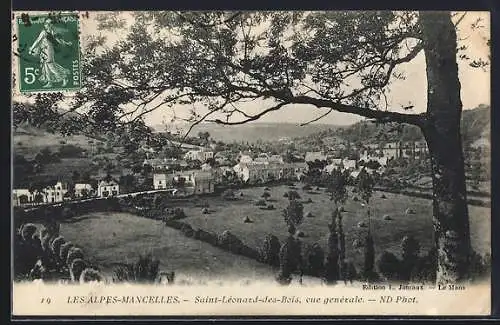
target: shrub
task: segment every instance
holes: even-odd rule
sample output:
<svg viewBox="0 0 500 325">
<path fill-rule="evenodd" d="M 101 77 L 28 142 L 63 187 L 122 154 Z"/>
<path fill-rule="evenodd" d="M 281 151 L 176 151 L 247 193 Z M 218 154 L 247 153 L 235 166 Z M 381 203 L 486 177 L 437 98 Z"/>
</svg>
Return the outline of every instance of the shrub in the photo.
<svg viewBox="0 0 500 325">
<path fill-rule="evenodd" d="M 67 266 L 70 267 L 75 259 L 83 259 L 84 257 L 83 251 L 79 248 L 75 247 L 71 247 L 68 252 L 66 262 Z"/>
<path fill-rule="evenodd" d="M 60 247 L 59 257 L 60 261 L 65 262 L 66 262 L 68 256 L 69 250 L 75 245 L 70 242 L 63 243 Z"/>
<path fill-rule="evenodd" d="M 81 275 L 83 271 L 87 266 L 87 264 L 83 259 L 78 258 L 74 259 L 70 265 L 70 270 L 69 268 L 71 280 L 76 283 L 80 278 Z"/>
<path fill-rule="evenodd" d="M 185 223 L 181 226 L 180 231 L 187 237 L 193 237 L 194 235 L 194 231 L 191 225 Z"/>
<path fill-rule="evenodd" d="M 194 238 L 199 240 L 210 244 L 214 246 L 216 246 L 218 242 L 218 237 L 215 233 L 204 231 L 206 230 L 200 229 L 196 229 L 194 232 L 193 236 Z"/>
<path fill-rule="evenodd" d="M 411 280 L 433 283 L 435 283 L 436 279 L 437 263 L 437 251 L 435 247 L 431 248 L 426 254 L 417 260 L 417 263 L 411 275 Z"/>
<path fill-rule="evenodd" d="M 375 256 L 374 243 L 373 238 L 369 232 L 365 238 L 364 253 L 363 275 L 366 281 L 373 281 L 377 278 L 376 274 L 374 270 L 374 262 Z"/>
<path fill-rule="evenodd" d="M 41 247 L 43 251 L 47 253 L 50 252 L 50 242 L 52 238 L 49 233 L 45 233 L 44 235 L 40 237 Z"/>
<path fill-rule="evenodd" d="M 303 216 L 303 211 L 304 209 L 302 203 L 299 202 L 294 200 L 290 200 L 288 205 L 283 211 L 283 216 L 285 221 L 288 226 L 294 226 L 294 229 L 295 228 L 302 223 L 304 215 Z"/>
<path fill-rule="evenodd" d="M 60 251 L 61 246 L 65 243 L 65 241 L 64 237 L 60 236 L 58 236 L 52 241 L 51 246 L 51 250 L 54 255 L 58 257 L 59 257 Z"/>
<path fill-rule="evenodd" d="M 405 236 L 402 241 L 401 245 L 402 251 L 402 263 L 401 276 L 403 280 L 410 280 L 415 268 L 418 263 L 419 256 L 420 246 L 419 242 L 412 236 Z"/>
<path fill-rule="evenodd" d="M 259 200 L 254 204 L 257 206 L 266 206 L 266 204 L 265 200 Z"/>
<path fill-rule="evenodd" d="M 226 229 L 223 233 L 218 236 L 218 242 L 217 240 L 218 246 L 219 246 L 230 251 L 235 253 L 239 253 L 244 245 L 242 241 L 236 236 Z"/>
<path fill-rule="evenodd" d="M 82 272 L 79 280 L 81 284 L 91 282 L 103 282 L 104 278 L 99 271 L 93 268 L 85 268 Z"/>
<path fill-rule="evenodd" d="M 21 233 L 22 238 L 24 241 L 28 241 L 32 239 L 35 234 L 37 230 L 37 228 L 34 224 L 30 223 L 26 223 L 22 228 Z"/>
<path fill-rule="evenodd" d="M 384 250 L 378 262 L 378 269 L 381 274 L 388 280 L 397 280 L 400 278 L 401 266 L 401 261 L 393 254 Z"/>
<path fill-rule="evenodd" d="M 153 283 L 157 279 L 159 272 L 159 266 L 160 262 L 158 259 L 154 259 L 150 253 L 146 255 L 140 255 L 136 263 L 131 263 L 122 265 L 114 269 L 113 280 L 115 282 L 126 282 L 149 283 Z"/>
<path fill-rule="evenodd" d="M 283 244 L 280 249 L 279 255 L 280 265 L 280 270 L 277 279 L 280 284 L 289 284 L 291 281 L 291 274 L 297 270 L 301 263 L 301 250 L 300 243 L 294 237 L 290 235 Z"/>
<path fill-rule="evenodd" d="M 346 280 L 350 281 L 352 284 L 353 280 L 354 280 L 358 278 L 358 274 L 356 268 L 352 262 L 348 262 L 346 265 Z"/>
<path fill-rule="evenodd" d="M 265 238 L 261 251 L 260 255 L 261 261 L 267 264 L 277 266 L 279 265 L 279 256 L 281 245 L 279 239 L 275 236 L 271 234 L 267 234 Z"/>
<path fill-rule="evenodd" d="M 171 219 L 167 219 L 164 221 L 165 225 L 166 225 L 175 229 L 180 230 L 181 228 L 181 227 L 186 223 Z"/>
<path fill-rule="evenodd" d="M 308 273 L 314 276 L 319 276 L 323 274 L 324 270 L 324 259 L 325 255 L 323 250 L 318 243 L 314 243 L 306 252 L 306 269 Z"/>
<path fill-rule="evenodd" d="M 408 207 L 405 211 L 405 214 L 409 215 L 417 213 L 413 210 L 414 209 L 409 208 Z"/>
<path fill-rule="evenodd" d="M 181 219 L 186 218 L 186 215 L 183 209 L 181 208 L 175 208 L 173 211 L 173 219 L 177 220 Z"/>
<path fill-rule="evenodd" d="M 161 284 L 173 284 L 175 280 L 175 272 L 173 271 L 169 272 L 161 271 L 163 272 L 159 272 L 156 283 L 157 282 Z M 165 281 L 166 279 L 166 283 Z"/>
<path fill-rule="evenodd" d="M 240 249 L 238 253 L 239 254 L 246 257 L 257 260 L 259 259 L 260 255 L 259 251 L 253 248 L 243 244 Z"/>
</svg>

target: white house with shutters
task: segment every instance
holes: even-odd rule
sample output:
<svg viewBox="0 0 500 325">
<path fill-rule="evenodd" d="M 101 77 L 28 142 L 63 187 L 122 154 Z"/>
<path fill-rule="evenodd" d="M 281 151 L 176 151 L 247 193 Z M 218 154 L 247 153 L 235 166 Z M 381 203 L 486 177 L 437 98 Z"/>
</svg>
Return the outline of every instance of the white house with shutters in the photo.
<svg viewBox="0 0 500 325">
<path fill-rule="evenodd" d="M 98 197 L 102 197 L 102 198 L 115 196 L 119 194 L 119 184 L 116 180 L 112 179 L 103 179 L 105 180 L 101 180 L 98 184 Z"/>
</svg>

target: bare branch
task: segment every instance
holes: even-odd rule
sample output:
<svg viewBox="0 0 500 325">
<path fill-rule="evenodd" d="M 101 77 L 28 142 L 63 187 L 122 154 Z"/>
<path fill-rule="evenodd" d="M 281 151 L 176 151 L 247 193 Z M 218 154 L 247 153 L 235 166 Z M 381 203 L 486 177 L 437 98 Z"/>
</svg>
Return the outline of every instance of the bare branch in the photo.
<svg viewBox="0 0 500 325">
<path fill-rule="evenodd" d="M 325 117 L 331 113 L 334 109 L 332 108 L 330 108 L 327 112 L 307 122 L 301 123 L 300 126 L 305 126 L 312 123 L 317 121 Z"/>
<path fill-rule="evenodd" d="M 259 113 L 251 116 L 244 120 L 234 122 L 224 121 L 223 121 L 219 119 L 212 120 L 208 120 L 206 121 L 213 122 L 218 124 L 227 125 L 239 125 L 247 123 L 253 121 L 257 120 L 261 117 L 272 111 L 276 111 L 280 109 L 284 106 L 290 103 L 286 102 L 282 102 Z"/>
</svg>

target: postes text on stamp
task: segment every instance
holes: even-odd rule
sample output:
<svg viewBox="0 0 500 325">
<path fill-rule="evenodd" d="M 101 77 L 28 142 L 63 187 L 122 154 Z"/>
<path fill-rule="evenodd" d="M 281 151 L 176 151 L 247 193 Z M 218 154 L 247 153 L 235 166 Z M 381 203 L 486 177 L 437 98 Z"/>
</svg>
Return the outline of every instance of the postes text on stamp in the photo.
<svg viewBox="0 0 500 325">
<path fill-rule="evenodd" d="M 68 13 L 28 14 L 24 13 L 15 18 L 18 30 L 19 76 L 19 90 L 23 93 L 28 93 L 48 91 L 75 91 L 81 88 L 81 75 L 79 29 L 79 14 Z"/>
</svg>

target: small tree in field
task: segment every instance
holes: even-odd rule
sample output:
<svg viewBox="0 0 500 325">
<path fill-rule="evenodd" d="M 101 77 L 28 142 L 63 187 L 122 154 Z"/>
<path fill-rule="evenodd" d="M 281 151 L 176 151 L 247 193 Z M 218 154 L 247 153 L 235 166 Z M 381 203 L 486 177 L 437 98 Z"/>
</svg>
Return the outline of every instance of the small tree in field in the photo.
<svg viewBox="0 0 500 325">
<path fill-rule="evenodd" d="M 337 230 L 337 223 L 336 221 L 337 215 L 341 213 L 336 209 L 335 209 L 332 215 L 332 219 L 329 225 L 328 250 L 326 258 L 325 267 L 325 277 L 324 279 L 327 284 L 332 284 L 336 282 L 339 278 L 339 265 L 338 263 L 340 254 L 339 251 L 339 238 Z"/>
<path fill-rule="evenodd" d="M 266 192 L 263 193 L 261 197 L 265 199 L 267 201 L 271 196 L 271 194 L 270 193 L 266 191 Z"/>
<path fill-rule="evenodd" d="M 301 198 L 297 191 L 293 190 L 291 190 L 286 193 L 287 194 L 286 198 L 287 197 L 289 201 L 293 201 L 298 200 Z"/>
<path fill-rule="evenodd" d="M 417 265 L 419 261 L 420 243 L 412 236 L 405 236 L 401 242 L 402 254 L 402 270 L 401 274 L 403 280 L 411 280 L 411 278 L 413 271 Z"/>
<path fill-rule="evenodd" d="M 370 231 L 368 231 L 368 233 L 365 239 L 364 252 L 363 276 L 365 280 L 370 281 L 375 280 L 376 276 L 376 274 L 374 270 L 375 254 L 374 243 L 373 238 Z"/>
<path fill-rule="evenodd" d="M 374 183 L 372 178 L 364 169 L 359 173 L 357 183 L 357 189 L 360 196 L 363 201 L 368 205 L 373 192 Z"/>
<path fill-rule="evenodd" d="M 347 183 L 347 179 L 345 174 L 338 169 L 334 169 L 330 175 L 327 189 L 331 194 L 331 199 L 335 204 L 336 208 L 340 204 L 344 204 L 347 199 L 347 188 L 346 190 Z"/>
<path fill-rule="evenodd" d="M 291 200 L 288 205 L 283 211 L 284 220 L 288 227 L 288 232 L 293 235 L 298 225 L 302 223 L 304 215 L 304 209 L 303 204 L 295 200 Z"/>
</svg>

